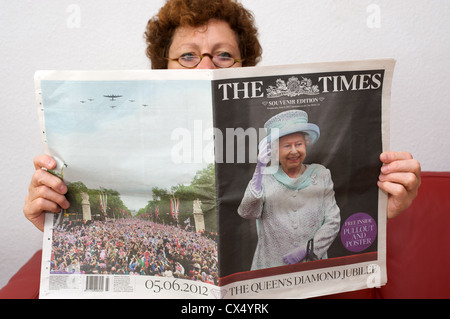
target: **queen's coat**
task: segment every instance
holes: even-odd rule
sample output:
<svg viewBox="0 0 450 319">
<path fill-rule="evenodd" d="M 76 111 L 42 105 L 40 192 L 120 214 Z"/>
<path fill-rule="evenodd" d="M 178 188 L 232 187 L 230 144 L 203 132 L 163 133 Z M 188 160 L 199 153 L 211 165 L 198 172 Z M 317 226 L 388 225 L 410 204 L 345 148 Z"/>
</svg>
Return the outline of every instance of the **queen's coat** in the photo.
<svg viewBox="0 0 450 319">
<path fill-rule="evenodd" d="M 238 211 L 239 215 L 245 218 L 257 220 L 258 234 L 258 242 L 252 264 L 252 270 L 285 265 L 282 258 L 286 254 L 300 247 L 306 247 L 308 241 L 313 240 L 313 259 L 327 259 L 327 251 L 338 233 L 340 226 L 340 210 L 336 203 L 330 171 L 320 164 L 310 164 L 299 178 L 291 179 L 287 176 L 281 176 L 283 173 L 281 168 L 277 174 L 264 174 L 262 181 L 262 190 L 258 193 L 252 189 L 252 182 L 248 185 Z"/>
</svg>

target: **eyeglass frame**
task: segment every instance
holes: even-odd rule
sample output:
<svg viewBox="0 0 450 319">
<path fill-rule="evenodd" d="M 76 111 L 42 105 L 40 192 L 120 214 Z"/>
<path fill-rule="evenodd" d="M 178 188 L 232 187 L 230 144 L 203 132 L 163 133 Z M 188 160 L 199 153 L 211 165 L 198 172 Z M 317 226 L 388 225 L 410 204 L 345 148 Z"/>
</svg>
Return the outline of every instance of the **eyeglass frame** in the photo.
<svg viewBox="0 0 450 319">
<path fill-rule="evenodd" d="M 218 65 L 213 61 L 214 57 L 219 56 L 220 53 L 216 54 L 218 55 L 214 55 L 207 53 L 203 53 L 205 54 L 197 55 L 193 55 L 193 57 L 199 57 L 200 59 L 197 64 L 193 65 L 195 66 L 187 67 L 180 63 L 179 59 L 183 57 L 183 55 L 177 58 L 166 58 L 166 60 L 171 61 L 177 62 L 180 65 L 185 68 L 192 69 L 196 67 L 201 63 L 202 59 L 206 56 L 210 58 L 212 63 L 216 66 L 216 67 L 225 69 L 227 68 L 231 68 L 234 64 L 239 63 L 241 63 L 246 60 L 244 59 L 236 59 L 230 56 L 229 58 L 233 59 L 235 61 L 230 66 L 224 67 Z"/>
</svg>

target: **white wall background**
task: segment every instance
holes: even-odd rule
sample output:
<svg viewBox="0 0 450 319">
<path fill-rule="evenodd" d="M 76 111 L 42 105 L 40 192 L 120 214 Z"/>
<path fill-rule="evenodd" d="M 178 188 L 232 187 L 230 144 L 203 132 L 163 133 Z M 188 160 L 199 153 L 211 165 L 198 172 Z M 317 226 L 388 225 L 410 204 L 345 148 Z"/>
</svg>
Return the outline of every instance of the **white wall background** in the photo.
<svg viewBox="0 0 450 319">
<path fill-rule="evenodd" d="M 260 37 L 264 50 L 262 65 L 391 57 L 398 60 L 394 77 L 391 110 L 391 146 L 393 150 L 408 150 L 421 162 L 423 171 L 450 171 L 450 19 L 450 0 L 284 0 L 242 0 L 245 6 L 254 12 L 260 32 Z M 142 37 L 147 21 L 163 5 L 163 0 L 51 0 L 0 0 L 0 164 L 1 170 L 0 203 L 0 288 L 41 247 L 42 234 L 23 217 L 22 209 L 33 169 L 32 159 L 42 152 L 34 93 L 33 74 L 38 69 L 145 69 L 150 67 L 144 52 L 145 43 Z"/>
</svg>

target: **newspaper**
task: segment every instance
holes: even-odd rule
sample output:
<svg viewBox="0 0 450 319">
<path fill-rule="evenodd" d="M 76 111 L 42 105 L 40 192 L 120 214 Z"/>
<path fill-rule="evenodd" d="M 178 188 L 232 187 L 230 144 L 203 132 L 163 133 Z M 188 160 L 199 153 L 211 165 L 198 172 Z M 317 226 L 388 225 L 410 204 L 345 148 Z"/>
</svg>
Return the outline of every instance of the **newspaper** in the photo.
<svg viewBox="0 0 450 319">
<path fill-rule="evenodd" d="M 38 71 L 35 76 L 39 115 L 45 152 L 57 159 L 58 167 L 51 172 L 64 180 L 69 190 L 66 196 L 72 206 L 58 214 L 47 214 L 44 235 L 40 298 L 194 298 L 205 299 L 250 298 L 306 298 L 380 286 L 386 284 L 386 215 L 387 195 L 377 188 L 380 167 L 379 154 L 389 148 L 389 110 L 391 83 L 395 61 L 391 59 L 212 70 L 56 71 Z M 296 178 L 290 173 L 300 169 Z"/>
</svg>

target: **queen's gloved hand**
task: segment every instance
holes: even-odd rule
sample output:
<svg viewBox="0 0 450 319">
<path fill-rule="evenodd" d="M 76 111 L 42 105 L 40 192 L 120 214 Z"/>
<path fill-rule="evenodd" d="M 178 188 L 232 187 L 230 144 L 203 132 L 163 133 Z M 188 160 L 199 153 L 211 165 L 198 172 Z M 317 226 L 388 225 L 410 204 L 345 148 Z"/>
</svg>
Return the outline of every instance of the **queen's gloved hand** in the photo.
<svg viewBox="0 0 450 319">
<path fill-rule="evenodd" d="M 262 190 L 262 182 L 263 172 L 266 167 L 270 161 L 271 157 L 271 152 L 270 145 L 266 139 L 261 143 L 258 155 L 256 168 L 254 173 L 252 179 L 251 178 L 252 191 L 254 191 L 254 195 L 259 194 Z"/>
<path fill-rule="evenodd" d="M 305 258 L 307 254 L 307 250 L 306 247 L 302 247 L 295 249 L 282 257 L 285 264 L 295 264 L 300 262 Z"/>
</svg>

